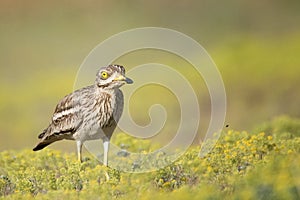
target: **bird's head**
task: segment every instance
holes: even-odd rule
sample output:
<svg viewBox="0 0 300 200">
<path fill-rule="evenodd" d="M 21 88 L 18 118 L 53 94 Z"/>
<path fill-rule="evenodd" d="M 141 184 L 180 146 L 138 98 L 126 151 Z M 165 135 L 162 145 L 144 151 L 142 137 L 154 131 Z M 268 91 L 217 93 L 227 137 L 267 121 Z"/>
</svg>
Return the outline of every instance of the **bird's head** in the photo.
<svg viewBox="0 0 300 200">
<path fill-rule="evenodd" d="M 98 87 L 106 88 L 107 89 L 111 89 L 118 88 L 125 84 L 125 83 L 130 84 L 134 82 L 129 78 L 125 76 L 125 69 L 123 66 L 119 65 L 108 65 L 110 66 L 100 68 L 96 76 L 96 80 L 95 82 Z"/>
</svg>

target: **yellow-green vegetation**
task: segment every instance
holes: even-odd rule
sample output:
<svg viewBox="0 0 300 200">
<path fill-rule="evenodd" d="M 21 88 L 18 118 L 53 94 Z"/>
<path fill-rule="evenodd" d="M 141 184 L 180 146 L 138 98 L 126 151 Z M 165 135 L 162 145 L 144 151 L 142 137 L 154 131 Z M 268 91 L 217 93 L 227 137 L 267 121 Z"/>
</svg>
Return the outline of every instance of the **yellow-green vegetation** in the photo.
<svg viewBox="0 0 300 200">
<path fill-rule="evenodd" d="M 237 131 L 229 130 L 223 133 L 213 150 L 204 158 L 198 158 L 199 147 L 192 147 L 177 161 L 162 169 L 149 173 L 128 173 L 104 167 L 95 159 L 91 156 L 85 158 L 85 162 L 81 163 L 77 162 L 75 154 L 64 154 L 58 151 L 47 149 L 37 153 L 30 150 L 16 151 L 4 151 L 0 153 L 0 198 L 17 199 L 32 198 L 47 199 L 156 199 L 262 199 L 300 199 L 300 137 L 296 134 L 290 133 L 288 137 L 281 135 L 292 129 L 291 122 L 295 128 L 299 125 L 299 121 L 283 117 L 270 122 L 266 132 L 250 133 L 243 131 Z M 118 143 L 129 145 L 131 150 L 136 150 L 140 147 L 123 136 Z M 106 171 L 110 175 L 110 181 L 106 180 Z M 146 152 L 151 150 L 151 146 L 147 146 Z M 266 127 L 265 123 L 260 129 Z M 121 161 L 126 163 L 126 158 Z M 275 132 L 267 132 L 270 130 Z"/>
</svg>

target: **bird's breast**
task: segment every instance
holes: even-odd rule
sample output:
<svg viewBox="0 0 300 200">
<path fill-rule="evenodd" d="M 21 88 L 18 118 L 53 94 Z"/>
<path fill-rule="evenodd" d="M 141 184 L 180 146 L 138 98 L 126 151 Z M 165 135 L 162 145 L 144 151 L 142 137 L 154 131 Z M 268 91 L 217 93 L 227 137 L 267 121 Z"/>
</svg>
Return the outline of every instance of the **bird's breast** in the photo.
<svg viewBox="0 0 300 200">
<path fill-rule="evenodd" d="M 80 131 L 79 135 L 82 140 L 86 140 L 97 139 L 105 137 L 105 135 L 111 135 L 121 115 L 123 108 L 123 95 L 119 89 L 119 92 L 113 93 L 112 94 L 103 92 L 89 101 L 86 105 L 82 111 L 84 116 L 83 123 L 84 125 Z"/>
<path fill-rule="evenodd" d="M 114 108 L 115 107 L 114 102 L 114 98 L 111 94 L 103 93 L 102 93 L 95 103 L 96 104 L 95 107 L 97 108 L 98 122 L 101 128 L 104 128 L 110 125 L 111 118 L 113 118 Z"/>
</svg>

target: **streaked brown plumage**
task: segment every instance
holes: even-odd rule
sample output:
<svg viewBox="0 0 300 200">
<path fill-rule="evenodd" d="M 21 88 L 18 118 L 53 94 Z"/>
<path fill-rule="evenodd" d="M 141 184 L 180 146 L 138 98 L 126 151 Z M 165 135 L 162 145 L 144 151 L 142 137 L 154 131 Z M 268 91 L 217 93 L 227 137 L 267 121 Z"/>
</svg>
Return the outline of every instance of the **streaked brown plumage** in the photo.
<svg viewBox="0 0 300 200">
<path fill-rule="evenodd" d="M 32 150 L 36 151 L 40 150 L 52 143 L 63 139 L 76 140 L 77 144 L 78 158 L 81 161 L 82 144 L 87 140 L 102 139 L 104 146 L 104 165 L 108 165 L 107 154 L 108 156 L 109 142 L 111 137 L 123 110 L 123 93 L 119 88 L 126 83 L 132 83 L 131 79 L 125 77 L 125 70 L 123 66 L 117 65 L 110 65 L 100 69 L 97 74 L 95 84 L 77 90 L 63 98 L 57 105 L 49 125 L 38 137 L 40 140 L 36 147 Z"/>
</svg>

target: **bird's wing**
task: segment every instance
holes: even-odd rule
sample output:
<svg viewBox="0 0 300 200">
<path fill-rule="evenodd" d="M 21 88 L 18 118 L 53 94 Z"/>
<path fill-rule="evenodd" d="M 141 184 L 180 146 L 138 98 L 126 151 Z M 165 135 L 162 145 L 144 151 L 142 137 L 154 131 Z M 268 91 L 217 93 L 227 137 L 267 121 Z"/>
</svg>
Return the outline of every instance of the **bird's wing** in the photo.
<svg viewBox="0 0 300 200">
<path fill-rule="evenodd" d="M 66 136 L 66 137 L 75 132 L 81 124 L 83 120 L 82 117 L 80 110 L 80 102 L 76 95 L 76 93 L 73 93 L 66 96 L 58 103 L 56 107 L 50 124 L 39 136 L 40 139 L 45 139 L 50 138 L 55 135 L 56 137 L 61 136 Z"/>
<path fill-rule="evenodd" d="M 91 96 L 89 91 L 94 87 L 89 85 L 88 87 L 78 90 L 66 96 L 58 103 L 56 107 L 49 126 L 37 137 L 41 139 L 33 150 L 36 151 L 40 150 L 52 143 L 59 140 L 66 139 L 74 139 L 73 134 L 79 129 L 83 122 L 83 116 L 81 108 L 81 102 L 85 102 L 90 100 L 94 96 Z"/>
<path fill-rule="evenodd" d="M 76 93 L 71 93 L 73 94 L 68 95 L 62 99 L 56 107 L 55 111 L 52 118 L 52 122 L 54 130 L 53 131 L 57 134 L 63 134 L 67 132 L 75 132 L 77 128 L 81 125 L 83 118 L 82 120 L 80 101 L 77 97 Z"/>
</svg>

